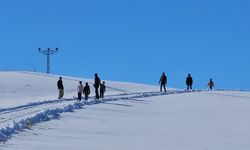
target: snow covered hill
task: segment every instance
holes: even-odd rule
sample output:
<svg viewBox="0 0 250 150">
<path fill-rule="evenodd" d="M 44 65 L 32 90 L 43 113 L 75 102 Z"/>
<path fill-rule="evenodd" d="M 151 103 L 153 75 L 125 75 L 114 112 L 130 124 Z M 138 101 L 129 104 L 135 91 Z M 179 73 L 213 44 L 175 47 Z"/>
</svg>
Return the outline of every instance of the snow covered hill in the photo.
<svg viewBox="0 0 250 150">
<path fill-rule="evenodd" d="M 20 105 L 25 103 L 42 101 L 51 99 L 56 99 L 58 96 L 57 85 L 56 85 L 59 75 L 51 75 L 39 73 L 27 72 L 0 72 L 0 92 L 1 104 L 0 108 L 2 107 L 6 107 Z M 129 93 L 135 91 L 139 92 L 142 91 L 156 90 L 155 86 L 151 86 L 145 85 L 119 82 L 106 81 L 108 85 L 107 84 L 108 95 L 111 95 Z M 63 77 L 63 80 L 65 88 L 65 98 L 71 98 L 76 95 L 76 88 L 79 81 L 84 81 L 82 83 L 89 82 L 92 91 L 94 91 L 93 86 L 93 79 L 84 79 L 68 77 Z M 94 96 L 94 92 L 92 92 L 90 96 Z"/>
<path fill-rule="evenodd" d="M 250 109 L 250 93 L 242 91 L 213 91 L 213 92 L 197 90 L 192 92 L 174 89 L 170 89 L 166 92 L 158 92 L 159 87 L 147 85 L 120 82 L 106 81 L 107 85 L 106 97 L 101 100 L 96 100 L 92 97 L 95 90 L 91 89 L 92 93 L 90 100 L 79 103 L 72 97 L 76 95 L 76 88 L 78 81 L 89 82 L 91 86 L 94 79 L 84 79 L 69 77 L 63 77 L 65 88 L 65 100 L 57 100 L 57 92 L 56 83 L 59 76 L 28 72 L 0 72 L 0 138 L 1 142 L 0 149 L 9 150 L 17 149 L 22 150 L 45 149 L 50 150 L 54 149 L 63 150 L 71 149 L 80 150 L 118 149 L 135 150 L 143 149 L 150 150 L 163 150 L 167 149 L 176 150 L 236 150 L 248 150 L 250 147 L 250 121 L 249 117 Z"/>
</svg>

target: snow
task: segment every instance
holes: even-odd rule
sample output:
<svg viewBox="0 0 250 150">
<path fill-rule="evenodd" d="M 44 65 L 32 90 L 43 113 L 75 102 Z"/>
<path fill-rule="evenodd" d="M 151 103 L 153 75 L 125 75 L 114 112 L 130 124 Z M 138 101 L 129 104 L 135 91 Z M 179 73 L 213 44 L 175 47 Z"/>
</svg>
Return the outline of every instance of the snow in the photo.
<svg viewBox="0 0 250 150">
<path fill-rule="evenodd" d="M 101 100 L 94 100 L 92 94 L 89 100 L 78 103 L 73 98 L 76 94 L 76 88 L 79 80 L 86 82 L 92 83 L 92 79 L 84 79 L 69 77 L 63 77 L 65 88 L 65 100 L 56 100 L 57 95 L 56 82 L 59 76 L 28 72 L 0 72 L 0 95 L 1 99 L 0 118 L 0 138 L 2 142 L 0 149 L 9 150 L 15 149 L 22 150 L 53 150 L 66 150 L 70 149 L 79 150 L 85 149 L 90 150 L 108 149 L 121 150 L 137 150 L 141 149 L 150 150 L 154 149 L 161 150 L 169 149 L 174 150 L 236 150 L 248 150 L 250 147 L 250 121 L 249 117 L 250 109 L 250 93 L 245 91 L 205 91 L 201 90 L 187 91 L 169 88 L 166 93 L 158 91 L 160 87 L 156 86 L 121 82 L 107 81 L 107 91 L 105 99 Z"/>
</svg>

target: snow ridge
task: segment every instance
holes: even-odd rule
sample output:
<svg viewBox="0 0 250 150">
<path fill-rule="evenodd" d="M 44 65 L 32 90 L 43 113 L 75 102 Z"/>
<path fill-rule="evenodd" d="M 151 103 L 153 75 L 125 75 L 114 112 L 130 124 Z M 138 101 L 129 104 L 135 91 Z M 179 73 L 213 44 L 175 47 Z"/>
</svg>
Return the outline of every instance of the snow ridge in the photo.
<svg viewBox="0 0 250 150">
<path fill-rule="evenodd" d="M 38 113 L 31 117 L 26 118 L 22 118 L 21 121 L 15 122 L 15 120 L 14 119 L 12 125 L 9 125 L 5 127 L 1 127 L 0 132 L 0 142 L 5 142 L 9 139 L 10 139 L 13 134 L 18 134 L 18 132 L 22 132 L 26 129 L 31 129 L 32 126 L 38 123 L 40 123 L 51 120 L 52 119 L 58 119 L 60 116 L 60 114 L 68 112 L 73 112 L 78 109 L 83 109 L 84 104 L 85 105 L 91 105 L 108 102 L 108 101 L 127 100 L 133 99 L 150 97 L 166 95 L 173 94 L 178 94 L 192 92 L 200 92 L 201 90 L 192 91 L 180 90 L 172 90 L 174 91 L 160 92 L 150 92 L 138 93 L 124 94 L 124 96 L 119 95 L 115 96 L 116 95 L 100 100 L 92 99 L 78 103 L 79 102 L 73 102 L 73 104 L 69 104 L 66 106 L 62 108 L 58 108 L 48 109 L 42 112 Z M 12 108 L 7 109 L 1 109 L 0 112 L 9 111 L 14 111 L 21 108 L 27 107 L 28 110 L 29 108 L 30 107 L 44 104 L 55 103 L 62 103 L 66 101 L 67 100 L 51 100 L 53 101 L 48 101 L 33 103 Z M 73 100 L 75 99 L 70 99 Z"/>
<path fill-rule="evenodd" d="M 46 104 L 58 103 L 68 100 L 73 100 L 71 99 L 64 99 L 62 100 L 49 100 L 38 102 L 33 102 L 26 104 L 14 107 L 6 108 L 4 108 L 0 109 L 0 114 L 2 114 L 8 112 L 15 111 L 19 109 L 26 109 L 36 106 Z"/>
<path fill-rule="evenodd" d="M 45 111 L 41 113 L 39 113 L 32 117 L 24 119 L 18 122 L 13 121 L 13 125 L 8 127 L 2 128 L 0 130 L 0 140 L 1 142 L 5 142 L 7 140 L 11 137 L 11 135 L 18 133 L 19 131 L 23 131 L 25 129 L 29 129 L 35 124 L 51 120 L 51 119 L 55 119 L 59 118 L 60 114 L 63 113 L 68 112 L 72 112 L 77 109 L 82 109 L 84 105 L 85 104 L 79 103 L 74 103 L 73 105 L 69 105 L 64 107 L 65 108 L 60 108 L 50 109 Z"/>
</svg>

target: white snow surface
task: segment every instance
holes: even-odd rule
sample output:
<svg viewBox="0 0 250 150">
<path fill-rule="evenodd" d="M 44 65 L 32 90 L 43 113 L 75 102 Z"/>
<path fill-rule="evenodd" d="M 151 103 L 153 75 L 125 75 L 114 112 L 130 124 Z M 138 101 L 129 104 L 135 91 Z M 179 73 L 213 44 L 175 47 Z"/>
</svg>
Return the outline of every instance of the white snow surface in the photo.
<svg viewBox="0 0 250 150">
<path fill-rule="evenodd" d="M 159 87 L 155 86 L 140 84 L 109 81 L 106 81 L 107 89 L 104 99 L 98 100 L 94 99 L 93 79 L 86 79 L 62 76 L 65 88 L 65 95 L 63 100 L 57 100 L 58 93 L 56 85 L 59 75 L 49 75 L 40 73 L 26 72 L 0 72 L 0 149 L 7 150 L 66 150 L 70 149 L 79 150 L 142 150 L 164 150 L 168 149 L 175 150 L 250 150 L 250 121 L 249 117 L 250 109 L 250 92 L 242 91 L 212 91 L 200 90 L 188 91 L 168 88 L 166 92 L 159 92 Z M 77 102 L 74 98 L 77 94 L 77 86 L 80 79 L 84 83 L 89 81 L 91 89 L 91 98 L 87 101 Z"/>
</svg>

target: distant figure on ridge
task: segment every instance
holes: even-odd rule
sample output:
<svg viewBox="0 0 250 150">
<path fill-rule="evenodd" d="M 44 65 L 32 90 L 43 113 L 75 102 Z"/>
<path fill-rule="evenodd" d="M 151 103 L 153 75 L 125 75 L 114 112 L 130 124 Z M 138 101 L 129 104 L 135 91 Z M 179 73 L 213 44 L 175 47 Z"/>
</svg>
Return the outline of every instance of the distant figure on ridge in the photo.
<svg viewBox="0 0 250 150">
<path fill-rule="evenodd" d="M 212 90 L 214 86 L 214 84 L 212 80 L 211 78 L 208 84 L 209 89 Z"/>
<path fill-rule="evenodd" d="M 99 86 L 101 81 L 100 78 L 99 78 L 97 73 L 95 73 L 95 76 L 94 85 L 93 85 L 95 89 L 95 94 L 96 94 L 95 98 L 98 99 L 99 99 L 99 90 L 98 92 Z"/>
<path fill-rule="evenodd" d="M 190 74 L 188 74 L 188 77 L 186 79 L 187 90 L 191 90 L 189 89 L 193 90 L 192 89 L 193 80 Z"/>
<path fill-rule="evenodd" d="M 78 92 L 78 102 L 80 102 L 82 98 L 83 87 L 82 82 L 83 81 L 79 81 L 79 84 L 77 88 Z"/>
<path fill-rule="evenodd" d="M 57 83 L 58 91 L 59 89 L 59 94 L 58 99 L 62 99 L 64 94 L 64 88 L 62 78 L 63 77 L 59 77 L 59 79 Z"/>
<path fill-rule="evenodd" d="M 163 72 L 161 77 L 159 81 L 160 86 L 160 90 L 162 93 L 162 88 L 163 86 L 165 93 L 166 91 L 167 77 L 164 72 Z"/>
<path fill-rule="evenodd" d="M 104 98 L 104 94 L 106 90 L 105 81 L 103 81 L 100 85 L 100 98 Z"/>
<path fill-rule="evenodd" d="M 84 88 L 83 87 L 83 92 L 85 96 L 85 100 L 88 100 L 88 97 L 90 93 L 90 88 L 88 84 L 88 82 L 86 82 Z"/>
</svg>

